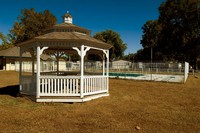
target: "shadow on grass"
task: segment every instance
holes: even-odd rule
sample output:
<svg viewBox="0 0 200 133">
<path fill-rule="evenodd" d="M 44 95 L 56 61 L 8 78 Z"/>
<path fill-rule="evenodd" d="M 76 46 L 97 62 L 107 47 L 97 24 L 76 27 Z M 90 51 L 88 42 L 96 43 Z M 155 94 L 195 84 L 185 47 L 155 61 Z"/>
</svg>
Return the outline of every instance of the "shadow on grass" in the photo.
<svg viewBox="0 0 200 133">
<path fill-rule="evenodd" d="M 0 88 L 0 95 L 9 95 L 15 97 L 19 96 L 20 92 L 19 94 L 19 85 L 15 85 L 11 86 L 8 86 Z"/>
</svg>

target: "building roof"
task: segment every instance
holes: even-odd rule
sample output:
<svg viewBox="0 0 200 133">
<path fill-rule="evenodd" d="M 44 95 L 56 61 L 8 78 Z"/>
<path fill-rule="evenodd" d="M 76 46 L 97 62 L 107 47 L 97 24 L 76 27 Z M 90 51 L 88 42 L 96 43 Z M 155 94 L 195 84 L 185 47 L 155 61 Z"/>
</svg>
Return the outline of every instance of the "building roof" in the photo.
<svg viewBox="0 0 200 133">
<path fill-rule="evenodd" d="M 0 51 L 0 56 L 5 57 L 10 57 L 19 58 L 20 56 L 20 48 L 18 47 L 13 47 L 11 48 L 10 48 L 3 50 Z M 42 61 L 43 60 L 54 60 L 56 59 L 49 56 L 50 55 L 42 54 L 41 56 Z M 26 52 L 22 54 L 22 57 L 27 58 L 31 58 L 31 56 L 30 52 Z"/>
<path fill-rule="evenodd" d="M 19 57 L 20 55 L 20 48 L 18 47 L 14 47 L 10 48 L 3 50 L 0 51 L 0 56 L 9 57 Z M 28 52 L 24 53 L 23 53 L 22 57 L 31 57 L 31 54 Z"/>
<path fill-rule="evenodd" d="M 60 23 L 62 24 L 58 24 L 54 25 L 51 29 L 47 30 L 51 32 L 53 31 L 58 32 L 74 32 L 74 31 L 82 33 L 89 35 L 90 35 L 90 33 L 91 31 L 85 28 L 75 25 L 71 23 Z"/>
</svg>

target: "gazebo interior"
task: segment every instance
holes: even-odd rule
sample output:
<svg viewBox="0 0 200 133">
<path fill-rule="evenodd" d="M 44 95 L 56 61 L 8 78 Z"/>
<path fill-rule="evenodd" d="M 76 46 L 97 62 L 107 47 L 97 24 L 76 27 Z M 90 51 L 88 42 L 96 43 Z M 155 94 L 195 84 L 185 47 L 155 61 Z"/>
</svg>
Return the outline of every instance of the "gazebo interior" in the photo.
<svg viewBox="0 0 200 133">
<path fill-rule="evenodd" d="M 109 70 L 109 50 L 112 46 L 111 45 L 98 40 L 90 36 L 90 31 L 84 28 L 72 24 L 72 16 L 68 13 L 63 16 L 63 23 L 55 25 L 50 29 L 47 30 L 46 34 L 39 36 L 27 41 L 17 44 L 20 48 L 20 93 L 23 94 L 32 96 L 36 102 L 82 102 L 87 101 L 101 97 L 105 96 L 109 96 L 109 88 L 108 84 Z M 80 69 L 77 71 L 59 71 L 59 63 L 60 59 L 64 56 L 70 56 L 73 55 L 78 55 L 80 60 Z M 86 69 L 85 62 L 90 54 L 94 55 L 94 54 L 99 56 L 101 60 L 102 66 L 99 70 L 93 73 L 88 69 Z M 55 71 L 41 72 L 41 54 L 47 55 L 55 59 L 56 65 Z M 32 57 L 32 73 L 27 73 L 23 72 L 23 63 L 22 54 L 26 52 L 30 52 Z"/>
</svg>

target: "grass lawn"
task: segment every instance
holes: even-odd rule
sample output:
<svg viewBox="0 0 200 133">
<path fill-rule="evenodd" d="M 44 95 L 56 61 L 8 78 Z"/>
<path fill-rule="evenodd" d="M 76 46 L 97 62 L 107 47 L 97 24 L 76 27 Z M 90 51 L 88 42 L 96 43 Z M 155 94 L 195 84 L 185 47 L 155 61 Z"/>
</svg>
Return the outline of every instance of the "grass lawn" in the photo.
<svg viewBox="0 0 200 133">
<path fill-rule="evenodd" d="M 197 79 L 191 75 L 185 84 L 180 84 L 156 82 L 139 81 L 116 79 L 110 79 L 110 96 L 83 103 L 36 103 L 25 97 L 21 97 L 14 94 L 18 88 L 18 72 L 10 72 L 0 71 L 0 132 L 79 132 L 86 132 L 90 133 L 95 132 L 131 132 L 129 133 L 135 132 L 162 133 L 185 132 L 187 133 L 200 132 L 200 74 Z M 140 130 L 135 129 L 136 125 L 140 127 Z M 12 90 L 12 94 L 10 90 Z"/>
</svg>

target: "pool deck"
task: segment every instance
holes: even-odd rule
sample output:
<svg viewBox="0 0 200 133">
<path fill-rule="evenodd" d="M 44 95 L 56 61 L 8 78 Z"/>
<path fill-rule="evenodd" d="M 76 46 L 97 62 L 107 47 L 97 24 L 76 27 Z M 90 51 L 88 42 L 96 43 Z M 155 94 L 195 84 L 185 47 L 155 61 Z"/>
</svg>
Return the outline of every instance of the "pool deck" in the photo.
<svg viewBox="0 0 200 133">
<path fill-rule="evenodd" d="M 139 80 L 143 80 L 152 81 L 150 80 L 154 81 L 167 82 L 183 83 L 184 77 L 183 75 L 171 75 L 155 74 L 150 75 L 152 74 L 145 74 L 142 76 L 133 77 L 123 76 L 118 76 L 118 78 L 125 79 L 130 79 Z M 116 76 L 109 76 L 112 78 L 116 78 Z"/>
</svg>

